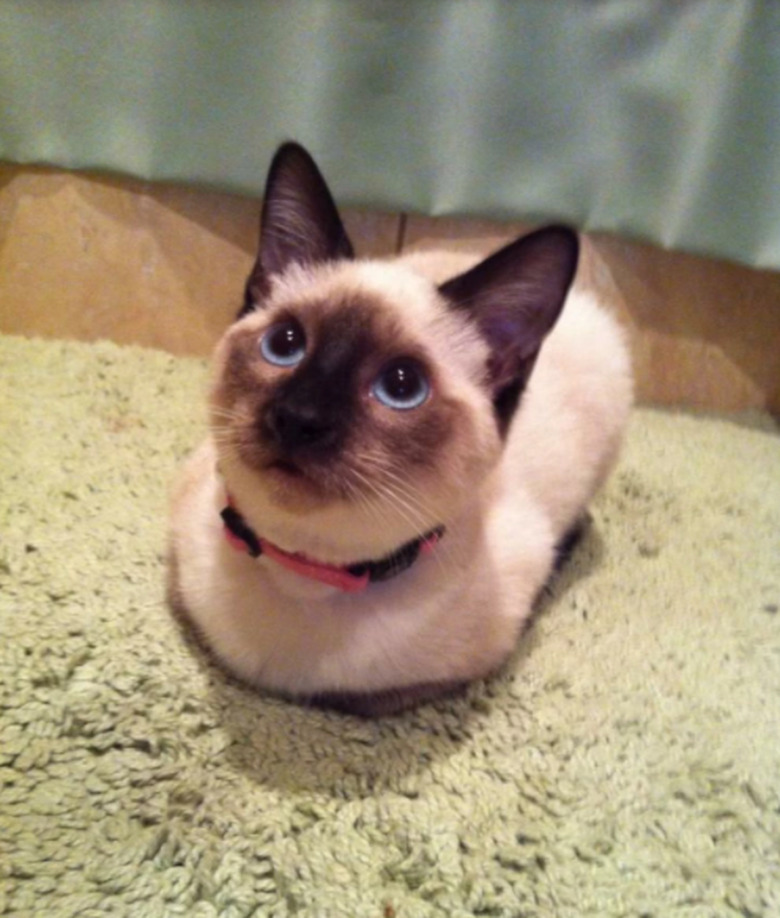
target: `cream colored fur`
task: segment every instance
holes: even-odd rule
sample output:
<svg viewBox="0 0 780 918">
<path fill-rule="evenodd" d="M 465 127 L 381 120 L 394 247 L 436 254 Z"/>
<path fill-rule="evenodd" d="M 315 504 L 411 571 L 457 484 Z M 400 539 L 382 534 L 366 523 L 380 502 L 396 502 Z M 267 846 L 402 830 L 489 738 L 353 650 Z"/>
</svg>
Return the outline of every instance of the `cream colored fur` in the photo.
<svg viewBox="0 0 780 918">
<path fill-rule="evenodd" d="M 633 388 L 625 338 L 615 321 L 587 294 L 573 289 L 559 320 L 543 346 L 505 444 L 498 435 L 489 400 L 478 384 L 486 350 L 467 322 L 445 308 L 433 283 L 466 269 L 473 261 L 445 253 L 418 255 L 392 262 L 352 262 L 312 270 L 292 269 L 275 284 L 270 303 L 313 295 L 347 287 L 380 292 L 414 335 L 424 341 L 441 373 L 440 386 L 460 403 L 469 420 L 470 439 L 443 458 L 440 474 L 410 483 L 402 503 L 382 510 L 345 504 L 317 508 L 306 514 L 281 510 L 269 496 L 260 477 L 226 450 L 220 460 L 221 472 L 251 527 L 284 548 L 338 565 L 381 556 L 427 528 L 444 522 L 448 531 L 435 550 L 400 575 L 354 596 L 288 572 L 267 558 L 253 559 L 226 544 L 219 512 L 225 504 L 225 485 L 217 473 L 217 450 L 211 438 L 187 462 L 173 500 L 172 543 L 178 602 L 227 668 L 255 685 L 302 695 L 328 691 L 370 692 L 428 682 L 469 680 L 495 670 L 510 653 L 540 591 L 551 572 L 557 542 L 578 519 L 615 460 L 630 409 Z M 244 318 L 235 327 L 266 323 L 265 309 Z M 220 347 L 216 355 L 217 374 L 226 348 Z"/>
</svg>

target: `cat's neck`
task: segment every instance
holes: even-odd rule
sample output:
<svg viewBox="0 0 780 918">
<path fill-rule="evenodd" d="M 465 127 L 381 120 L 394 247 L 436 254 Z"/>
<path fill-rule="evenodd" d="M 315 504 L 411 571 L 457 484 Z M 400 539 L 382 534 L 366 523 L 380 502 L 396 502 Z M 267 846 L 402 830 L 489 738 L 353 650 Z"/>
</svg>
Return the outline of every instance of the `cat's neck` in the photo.
<svg viewBox="0 0 780 918">
<path fill-rule="evenodd" d="M 328 565 L 349 566 L 367 560 L 375 561 L 391 556 L 403 546 L 417 539 L 423 540 L 439 528 L 460 528 L 460 512 L 454 513 L 454 508 L 427 508 L 426 514 L 419 508 L 402 507 L 395 513 L 385 510 L 381 514 L 366 502 L 334 502 L 301 515 L 280 508 L 252 471 L 238 463 L 221 463 L 219 472 L 215 463 L 213 509 L 215 517 L 228 505 L 228 492 L 243 521 L 250 530 L 288 554 L 303 555 Z M 474 509 L 475 495 L 471 495 L 470 508 Z"/>
<path fill-rule="evenodd" d="M 268 542 L 287 555 L 301 555 L 328 566 L 347 567 L 367 561 L 379 562 L 392 556 L 411 543 L 433 542 L 438 534 L 455 526 L 459 529 L 457 519 L 450 513 L 437 514 L 433 508 L 428 514 L 406 510 L 397 514 L 385 513 L 380 516 L 363 502 L 335 502 L 304 514 L 295 514 L 279 508 L 252 472 L 241 465 L 214 462 L 213 504 L 215 517 L 231 505 L 240 518 L 240 529 Z"/>
<path fill-rule="evenodd" d="M 320 582 L 348 593 L 362 592 L 373 584 L 390 580 L 402 574 L 414 565 L 421 556 L 432 553 L 445 531 L 445 526 L 437 526 L 421 536 L 414 537 L 400 545 L 393 551 L 379 558 L 363 558 L 349 565 L 331 565 L 297 553 L 287 552 L 254 531 L 244 518 L 230 493 L 226 491 L 226 502 L 220 514 L 224 524 L 225 537 L 235 550 L 245 552 L 255 558 L 265 555 L 273 562 L 301 577 Z"/>
</svg>

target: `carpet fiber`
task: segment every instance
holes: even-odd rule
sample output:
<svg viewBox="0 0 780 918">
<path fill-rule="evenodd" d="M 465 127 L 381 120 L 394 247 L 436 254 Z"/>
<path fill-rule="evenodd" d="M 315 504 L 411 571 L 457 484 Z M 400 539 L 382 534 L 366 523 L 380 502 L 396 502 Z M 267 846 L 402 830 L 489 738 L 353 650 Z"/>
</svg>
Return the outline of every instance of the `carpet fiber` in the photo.
<svg viewBox="0 0 780 918">
<path fill-rule="evenodd" d="M 768 417 L 728 420 L 637 410 L 621 465 L 593 509 L 593 525 L 542 601 L 534 624 L 504 672 L 457 698 L 376 723 L 298 707 L 251 692 L 220 674 L 192 647 L 164 604 L 166 494 L 175 466 L 202 433 L 204 365 L 141 349 L 2 338 L 0 350 L 0 914 L 16 916 L 363 916 L 375 918 L 426 916 L 780 916 L 780 437 Z"/>
</svg>

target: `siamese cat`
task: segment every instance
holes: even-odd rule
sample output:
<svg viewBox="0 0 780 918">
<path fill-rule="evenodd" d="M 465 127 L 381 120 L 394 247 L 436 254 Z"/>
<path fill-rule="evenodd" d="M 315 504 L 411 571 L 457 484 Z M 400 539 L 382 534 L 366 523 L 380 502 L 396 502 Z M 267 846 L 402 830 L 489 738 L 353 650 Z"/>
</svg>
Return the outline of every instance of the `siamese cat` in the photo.
<svg viewBox="0 0 780 918">
<path fill-rule="evenodd" d="M 510 654 L 556 561 L 556 554 L 615 461 L 633 398 L 630 364 L 624 336 L 615 321 L 588 295 L 571 289 L 578 258 L 578 238 L 571 229 L 555 225 L 524 236 L 477 263 L 449 253 L 417 254 L 386 260 L 357 260 L 330 193 L 312 157 L 296 143 L 281 146 L 270 167 L 263 205 L 259 251 L 238 317 L 216 348 L 210 399 L 210 435 L 184 466 L 172 504 L 170 597 L 223 666 L 246 682 L 293 698 L 366 715 L 392 713 L 494 672 Z"/>
</svg>

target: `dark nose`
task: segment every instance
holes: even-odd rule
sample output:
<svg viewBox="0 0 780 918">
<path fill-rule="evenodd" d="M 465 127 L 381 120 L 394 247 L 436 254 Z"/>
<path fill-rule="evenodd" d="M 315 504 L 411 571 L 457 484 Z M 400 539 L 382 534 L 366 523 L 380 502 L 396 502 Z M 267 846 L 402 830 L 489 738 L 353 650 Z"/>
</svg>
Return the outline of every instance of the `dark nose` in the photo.
<svg viewBox="0 0 780 918">
<path fill-rule="evenodd" d="M 269 406 L 265 413 L 263 427 L 264 433 L 279 447 L 287 453 L 308 448 L 324 448 L 334 445 L 336 438 L 336 428 L 332 419 L 326 416 L 317 406 L 282 402 Z"/>
</svg>

